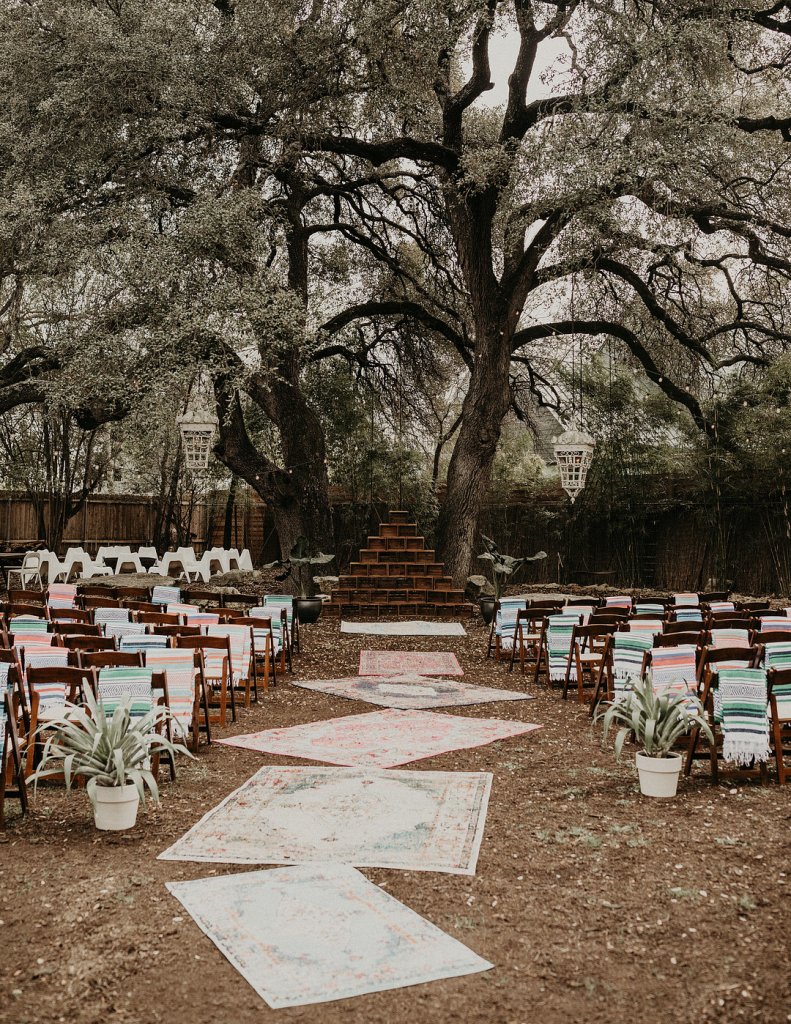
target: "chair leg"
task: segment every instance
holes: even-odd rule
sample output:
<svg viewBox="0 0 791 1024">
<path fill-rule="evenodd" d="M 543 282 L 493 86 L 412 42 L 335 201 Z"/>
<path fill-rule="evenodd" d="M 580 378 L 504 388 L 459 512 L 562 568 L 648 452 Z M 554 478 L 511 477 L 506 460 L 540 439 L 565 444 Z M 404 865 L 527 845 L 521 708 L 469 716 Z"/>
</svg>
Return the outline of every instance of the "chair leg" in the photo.
<svg viewBox="0 0 791 1024">
<path fill-rule="evenodd" d="M 782 732 L 779 721 L 773 716 L 772 727 L 772 734 L 777 772 L 777 780 L 779 785 L 784 785 L 786 780 L 786 776 L 783 753 L 782 736 Z"/>
</svg>

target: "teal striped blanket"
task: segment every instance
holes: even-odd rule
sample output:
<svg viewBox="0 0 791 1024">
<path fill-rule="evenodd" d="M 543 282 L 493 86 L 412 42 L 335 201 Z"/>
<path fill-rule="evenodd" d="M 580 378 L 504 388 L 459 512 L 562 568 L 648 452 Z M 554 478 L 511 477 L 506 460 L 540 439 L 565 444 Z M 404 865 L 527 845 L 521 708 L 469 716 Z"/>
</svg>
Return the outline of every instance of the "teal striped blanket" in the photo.
<svg viewBox="0 0 791 1024">
<path fill-rule="evenodd" d="M 769 758 L 769 719 L 767 711 L 767 683 L 765 670 L 759 669 L 743 669 L 731 668 L 718 671 L 719 684 L 715 694 L 715 720 L 721 724 L 723 735 L 723 759 L 736 765 L 748 767 L 757 762 L 766 762 Z"/>
</svg>

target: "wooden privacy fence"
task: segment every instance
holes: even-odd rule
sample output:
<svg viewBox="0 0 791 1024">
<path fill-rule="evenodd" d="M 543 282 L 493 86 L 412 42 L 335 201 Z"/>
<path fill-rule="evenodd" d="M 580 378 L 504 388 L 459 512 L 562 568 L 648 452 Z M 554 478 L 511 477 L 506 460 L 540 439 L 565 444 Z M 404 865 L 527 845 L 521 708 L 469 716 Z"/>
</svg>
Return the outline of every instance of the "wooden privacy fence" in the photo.
<svg viewBox="0 0 791 1024">
<path fill-rule="evenodd" d="M 559 488 L 538 494 L 514 490 L 505 501 L 490 501 L 484 508 L 479 523 L 480 531 L 494 538 L 501 550 L 517 556 L 547 550 L 547 560 L 528 564 L 517 583 L 601 583 L 668 590 L 705 589 L 710 581 L 729 580 L 736 591 L 749 594 L 791 594 L 791 525 L 780 503 L 757 506 L 749 501 L 725 503 L 716 528 L 709 509 L 676 497 L 660 506 L 649 501 L 615 514 L 591 500 L 589 508 L 583 499 L 573 508 Z M 121 543 L 133 546 L 151 544 L 156 516 L 155 500 L 144 495 L 97 495 L 89 498 L 67 527 L 63 547 L 80 544 L 93 553 L 101 545 Z M 388 513 L 387 502 L 353 502 L 339 490 L 333 493 L 336 561 L 327 568 L 333 575 L 343 571 Z M 249 490 L 234 507 L 231 520 L 231 547 L 249 548 L 255 566 L 279 557 L 279 548 L 270 509 Z M 0 492 L 0 541 L 6 549 L 22 550 L 37 543 L 38 531 L 33 503 L 19 494 Z M 208 546 L 223 546 L 226 494 L 217 493 L 193 507 L 189 524 L 190 542 L 199 554 Z M 431 522 L 420 524 L 430 547 L 434 542 Z M 486 572 L 486 565 L 474 559 L 480 547 L 473 553 L 472 572 Z"/>
</svg>

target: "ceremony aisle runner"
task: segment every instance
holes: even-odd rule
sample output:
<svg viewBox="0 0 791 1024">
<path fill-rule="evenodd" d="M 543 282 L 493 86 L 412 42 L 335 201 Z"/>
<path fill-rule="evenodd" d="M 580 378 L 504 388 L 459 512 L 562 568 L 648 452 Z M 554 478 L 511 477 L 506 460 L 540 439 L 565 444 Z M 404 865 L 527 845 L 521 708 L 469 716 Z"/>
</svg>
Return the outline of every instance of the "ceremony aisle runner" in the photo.
<svg viewBox="0 0 791 1024">
<path fill-rule="evenodd" d="M 482 838 L 491 783 L 490 773 L 411 771 L 379 771 L 356 768 L 272 767 L 263 768 L 209 812 L 158 859 L 258 864 L 329 863 L 473 875 Z"/>
<path fill-rule="evenodd" d="M 399 674 L 410 673 L 427 676 L 463 675 L 463 671 L 455 655 L 451 652 L 388 651 L 384 650 L 362 650 L 360 654 L 359 676 L 390 676 Z"/>
<path fill-rule="evenodd" d="M 492 965 L 396 900 L 351 867 L 326 865 L 284 868 L 166 884 L 172 893 L 221 952 L 272 1008 L 318 1003 L 488 970 Z"/>
<path fill-rule="evenodd" d="M 397 709 L 425 709 L 456 706 L 467 706 L 492 702 L 505 701 L 532 700 L 534 696 L 522 692 L 498 689 L 452 680 L 409 674 L 390 677 L 356 677 L 322 680 L 293 681 L 293 685 L 313 691 Z"/>
<path fill-rule="evenodd" d="M 467 718 L 426 711 L 389 709 L 380 712 L 342 717 L 296 726 L 261 731 L 217 741 L 222 744 L 299 758 L 304 758 L 336 764 L 381 768 L 392 767 L 456 750 L 479 746 L 539 729 L 540 725 L 494 719 Z"/>
<path fill-rule="evenodd" d="M 453 622 L 438 622 L 419 620 L 396 622 L 358 622 L 342 621 L 340 627 L 341 633 L 392 636 L 466 636 L 466 631 L 461 623 Z"/>
</svg>

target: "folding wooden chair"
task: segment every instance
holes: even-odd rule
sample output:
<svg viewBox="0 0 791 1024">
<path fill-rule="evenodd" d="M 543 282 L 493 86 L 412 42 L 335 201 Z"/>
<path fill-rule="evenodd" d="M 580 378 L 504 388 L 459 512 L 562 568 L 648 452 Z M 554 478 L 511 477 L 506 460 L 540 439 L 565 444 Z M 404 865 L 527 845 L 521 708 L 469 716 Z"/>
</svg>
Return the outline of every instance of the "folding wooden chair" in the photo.
<svg viewBox="0 0 791 1024">
<path fill-rule="evenodd" d="M 273 686 L 276 685 L 277 660 L 280 650 L 272 629 L 271 619 L 261 617 L 243 616 L 233 620 L 233 625 L 247 626 L 251 628 L 253 639 L 252 656 L 256 663 L 255 667 L 256 681 L 261 673 L 264 691 L 268 693 L 270 672 Z M 257 700 L 257 687 L 255 700 Z"/>
<path fill-rule="evenodd" d="M 573 661 L 575 669 L 578 703 L 586 703 L 586 688 L 595 692 L 606 654 L 607 646 L 605 642 L 606 638 L 616 632 L 617 626 L 613 624 L 594 624 L 592 625 L 578 625 L 574 627 L 571 638 L 571 653 L 563 685 L 563 699 L 566 700 L 571 681 L 571 669 Z"/>
<path fill-rule="evenodd" d="M 569 671 L 569 662 L 572 655 L 571 644 L 575 626 L 581 625 L 581 617 L 561 614 L 547 617 L 543 641 L 536 664 L 533 683 L 537 685 L 541 674 L 543 665 L 547 686 L 551 687 L 555 682 L 563 685 Z"/>
<path fill-rule="evenodd" d="M 627 681 L 631 679 L 641 680 L 644 674 L 647 656 L 652 648 L 652 638 L 646 634 L 624 630 L 620 630 L 606 635 L 602 655 L 602 659 L 590 709 L 592 717 L 601 701 L 605 700 L 612 701 L 625 694 Z"/>
<path fill-rule="evenodd" d="M 546 640 L 547 619 L 542 612 L 528 609 L 522 609 L 517 612 L 517 617 L 514 632 L 514 638 L 509 665 L 509 671 L 513 670 L 514 662 L 518 652 L 520 671 L 524 675 L 526 661 L 530 660 L 537 663 Z"/>
<path fill-rule="evenodd" d="M 228 698 L 230 694 L 232 720 L 236 721 L 235 689 L 230 685 L 232 660 L 231 644 L 229 636 L 181 636 L 172 637 L 172 644 L 175 649 L 182 648 L 201 652 L 203 657 L 203 672 L 210 699 L 210 707 L 217 708 L 217 713 L 210 718 L 211 723 L 225 726 L 226 721 Z"/>
<path fill-rule="evenodd" d="M 253 697 L 258 702 L 257 683 L 257 670 L 254 645 L 254 635 L 251 627 L 237 623 L 208 625 L 205 632 L 208 637 L 228 637 L 231 647 L 230 682 L 231 688 L 241 692 L 244 698 L 244 706 L 249 707 Z"/>
<path fill-rule="evenodd" d="M 276 607 L 258 606 L 250 609 L 249 618 L 262 618 L 269 621 L 274 641 L 280 652 L 280 670 L 285 671 L 286 667 L 292 672 L 292 656 L 291 641 L 286 607 Z"/>
<path fill-rule="evenodd" d="M 519 612 L 527 609 L 527 601 L 522 598 L 516 599 L 504 598 L 494 602 L 494 614 L 490 629 L 487 650 L 487 659 L 494 653 L 495 660 L 499 661 L 506 651 L 512 665 L 515 640 L 516 623 Z"/>
<path fill-rule="evenodd" d="M 182 625 L 154 625 L 150 630 L 152 635 L 171 637 L 178 636 L 199 636 L 203 634 L 203 630 L 200 626 Z"/>
<path fill-rule="evenodd" d="M 222 603 L 222 594 L 217 592 L 205 589 L 190 589 L 183 592 L 182 596 L 187 599 L 190 603 L 206 606 L 220 607 Z M 256 604 L 258 599 L 256 597 Z"/>
<path fill-rule="evenodd" d="M 87 635 L 69 634 L 60 637 L 64 646 L 73 651 L 108 651 L 116 649 L 116 643 L 114 638 L 97 635 Z"/>
<path fill-rule="evenodd" d="M 189 740 L 193 753 L 198 751 L 200 733 L 205 732 L 207 744 L 211 744 L 210 703 L 204 673 L 203 653 L 197 650 L 168 648 L 146 652 L 146 666 L 155 672 L 163 672 L 167 679 L 169 706 L 173 720 L 173 735 L 182 735 Z"/>
<path fill-rule="evenodd" d="M 138 611 L 135 617 L 136 621 L 154 626 L 177 625 L 182 624 L 180 615 L 176 613 L 156 612 Z"/>
<path fill-rule="evenodd" d="M 785 758 L 791 755 L 791 668 L 770 668 L 767 674 L 771 730 L 770 737 L 776 764 L 778 783 L 785 784 L 791 776 L 791 772 L 785 767 Z"/>
<path fill-rule="evenodd" d="M 48 615 L 50 621 L 54 623 L 71 624 L 89 624 L 92 622 L 90 613 L 82 609 L 76 608 L 58 608 L 50 607 Z"/>
<path fill-rule="evenodd" d="M 745 734 L 751 742 L 759 746 L 764 727 L 760 720 L 763 715 L 765 719 L 766 750 L 767 760 L 761 759 L 750 765 L 737 763 L 737 767 L 726 769 L 727 776 L 754 777 L 757 773 L 763 786 L 768 780 L 767 762 L 769 753 L 769 740 L 770 732 L 767 708 L 769 704 L 767 677 L 764 669 L 744 667 L 727 667 L 712 665 L 702 699 L 705 711 L 714 736 L 714 743 L 708 743 L 711 775 L 714 784 L 720 779 L 720 767 L 729 733 L 746 726 Z M 685 776 L 690 774 L 701 731 L 694 727 L 690 733 L 684 768 Z M 725 705 L 734 707 L 736 716 L 733 726 L 729 724 L 731 717 Z M 736 687 L 738 694 L 736 700 L 729 700 L 730 686 Z M 721 695 L 719 700 L 714 698 L 718 688 Z"/>
<path fill-rule="evenodd" d="M 707 637 L 706 632 L 702 630 L 691 632 L 666 632 L 655 636 L 654 641 L 654 647 L 676 647 L 693 645 L 700 648 L 705 644 Z"/>
<path fill-rule="evenodd" d="M 91 669 L 92 683 L 97 700 L 103 704 L 105 711 L 109 716 L 126 694 L 131 698 L 130 714 L 132 718 L 141 717 L 155 706 L 169 708 L 169 698 L 166 675 L 161 672 L 154 672 L 146 667 L 107 667 Z M 175 756 L 167 750 L 164 755 L 169 768 L 172 782 L 176 777 Z M 158 752 L 151 757 L 151 770 L 154 777 L 158 777 L 162 753 Z M 169 741 L 173 739 L 172 724 L 169 718 L 164 726 Z M 163 722 L 158 722 L 155 730 L 161 734 Z"/>
<path fill-rule="evenodd" d="M 20 741 L 18 718 L 11 693 L 4 688 L 0 696 L 0 828 L 5 828 L 5 802 L 7 798 L 14 798 L 19 800 L 22 815 L 26 815 L 28 811 L 28 802 L 26 784 L 25 759 Z"/>
<path fill-rule="evenodd" d="M 115 667 L 144 667 L 145 661 L 143 652 L 121 651 L 110 651 L 88 652 L 81 651 L 78 655 L 79 659 L 79 667 L 85 670 L 96 668 Z"/>
</svg>

